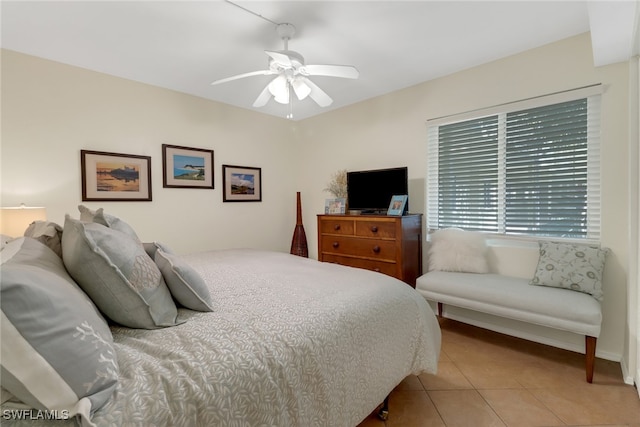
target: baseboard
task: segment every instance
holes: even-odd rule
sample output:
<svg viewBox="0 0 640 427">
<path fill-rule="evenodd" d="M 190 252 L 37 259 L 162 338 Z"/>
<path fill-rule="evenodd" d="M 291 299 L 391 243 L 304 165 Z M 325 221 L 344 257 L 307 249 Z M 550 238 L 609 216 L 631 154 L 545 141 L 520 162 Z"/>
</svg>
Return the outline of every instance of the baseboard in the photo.
<svg viewBox="0 0 640 427">
<path fill-rule="evenodd" d="M 640 371 L 639 369 L 636 373 L 635 380 L 634 379 L 633 373 L 631 372 L 624 359 L 623 358 L 620 362 L 624 382 L 629 385 L 640 384 Z M 639 398 L 640 396 L 640 390 L 638 390 L 639 394 Z"/>
<path fill-rule="evenodd" d="M 479 327 L 508 335 L 551 346 L 559 348 L 584 354 L 584 345 L 582 341 L 580 344 L 556 339 L 520 329 L 510 327 L 505 324 L 498 324 L 484 321 L 476 317 L 470 317 L 466 316 L 460 311 L 455 312 L 447 310 L 447 306 L 445 305 L 444 317 L 448 318 Z M 596 349 L 596 357 L 616 362 L 621 362 L 621 355 L 603 351 Z M 509 319 L 510 323 L 518 322 Z M 629 375 L 625 376 L 625 382 Z M 545 328 L 541 326 L 537 328 Z"/>
</svg>

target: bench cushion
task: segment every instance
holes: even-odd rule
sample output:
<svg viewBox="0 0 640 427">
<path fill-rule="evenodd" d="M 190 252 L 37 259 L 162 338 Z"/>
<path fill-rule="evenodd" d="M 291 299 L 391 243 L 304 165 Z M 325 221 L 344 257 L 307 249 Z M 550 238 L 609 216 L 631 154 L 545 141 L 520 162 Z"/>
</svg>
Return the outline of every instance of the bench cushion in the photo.
<svg viewBox="0 0 640 427">
<path fill-rule="evenodd" d="M 418 278 L 415 287 L 425 298 L 429 300 L 499 316 L 589 336 L 598 337 L 600 332 L 602 316 L 600 303 L 590 295 L 565 289 L 529 285 L 529 279 L 511 277 L 495 274 L 485 274 L 431 271 Z"/>
</svg>

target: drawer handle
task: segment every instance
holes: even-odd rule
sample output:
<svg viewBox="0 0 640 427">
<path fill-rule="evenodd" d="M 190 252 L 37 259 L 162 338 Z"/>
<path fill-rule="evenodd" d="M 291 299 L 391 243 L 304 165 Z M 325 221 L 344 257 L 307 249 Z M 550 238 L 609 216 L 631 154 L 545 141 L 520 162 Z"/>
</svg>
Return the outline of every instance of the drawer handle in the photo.
<svg viewBox="0 0 640 427">
<path fill-rule="evenodd" d="M 375 233 L 378 231 L 378 227 L 376 226 L 372 226 L 371 229 L 372 232 Z"/>
<path fill-rule="evenodd" d="M 338 248 L 339 246 L 339 242 L 335 241 L 332 244 L 333 248 Z"/>
<path fill-rule="evenodd" d="M 376 254 L 380 252 L 380 247 L 376 245 L 377 246 L 375 246 L 372 248 L 374 253 L 376 253 Z"/>
<path fill-rule="evenodd" d="M 340 230 L 340 226 L 341 225 L 337 224 L 335 225 L 334 226 L 334 230 L 336 231 Z"/>
</svg>

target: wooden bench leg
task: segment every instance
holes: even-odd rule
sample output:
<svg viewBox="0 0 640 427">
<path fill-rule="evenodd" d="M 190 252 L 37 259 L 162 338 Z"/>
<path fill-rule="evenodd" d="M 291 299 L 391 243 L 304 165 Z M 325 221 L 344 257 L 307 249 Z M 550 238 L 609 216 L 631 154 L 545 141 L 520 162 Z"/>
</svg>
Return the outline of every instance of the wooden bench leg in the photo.
<svg viewBox="0 0 640 427">
<path fill-rule="evenodd" d="M 439 302 L 437 304 L 438 316 L 441 317 L 442 317 L 443 307 L 443 303 Z"/>
<path fill-rule="evenodd" d="M 590 336 L 585 336 L 585 348 L 586 370 L 586 379 L 588 383 L 592 383 L 593 379 L 594 370 L 595 362 L 595 354 L 597 338 Z"/>
</svg>

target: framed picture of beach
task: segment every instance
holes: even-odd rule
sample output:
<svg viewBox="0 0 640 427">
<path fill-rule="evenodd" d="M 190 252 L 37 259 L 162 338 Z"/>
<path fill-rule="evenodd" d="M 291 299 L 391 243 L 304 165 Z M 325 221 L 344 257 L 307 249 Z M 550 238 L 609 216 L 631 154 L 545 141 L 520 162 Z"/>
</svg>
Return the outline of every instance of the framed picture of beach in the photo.
<svg viewBox="0 0 640 427">
<path fill-rule="evenodd" d="M 82 201 L 152 201 L 151 173 L 151 157 L 147 156 L 114 153 L 85 150 L 81 150 Z"/>
<path fill-rule="evenodd" d="M 257 202 L 262 201 L 261 172 L 261 168 L 229 165 L 223 165 L 223 202 Z"/>
<path fill-rule="evenodd" d="M 162 147 L 163 171 L 163 187 L 168 188 L 193 188 L 214 189 L 214 177 L 213 170 L 214 154 L 213 150 L 194 148 L 163 144 Z"/>
</svg>

